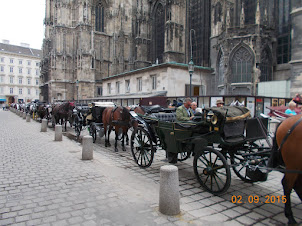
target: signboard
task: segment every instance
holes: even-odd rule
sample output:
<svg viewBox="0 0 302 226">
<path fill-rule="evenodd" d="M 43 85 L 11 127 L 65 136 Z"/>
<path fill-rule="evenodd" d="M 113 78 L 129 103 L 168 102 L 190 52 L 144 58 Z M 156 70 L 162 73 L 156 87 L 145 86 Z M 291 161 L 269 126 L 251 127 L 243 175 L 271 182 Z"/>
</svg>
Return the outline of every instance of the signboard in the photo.
<svg viewBox="0 0 302 226">
<path fill-rule="evenodd" d="M 223 100 L 223 97 L 211 97 L 210 107 L 216 106 L 216 101 L 219 100 Z"/>
<path fill-rule="evenodd" d="M 254 117 L 255 113 L 255 98 L 253 97 L 247 97 L 247 105 L 246 105 L 249 110 L 250 110 L 251 116 L 252 117 Z"/>
</svg>

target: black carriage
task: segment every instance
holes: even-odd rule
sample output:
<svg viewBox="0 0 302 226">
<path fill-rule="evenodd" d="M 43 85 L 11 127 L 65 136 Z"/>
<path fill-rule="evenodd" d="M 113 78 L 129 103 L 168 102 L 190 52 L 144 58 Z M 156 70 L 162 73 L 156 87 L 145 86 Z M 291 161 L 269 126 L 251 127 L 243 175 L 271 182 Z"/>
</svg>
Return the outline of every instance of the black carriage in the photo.
<svg viewBox="0 0 302 226">
<path fill-rule="evenodd" d="M 200 184 L 208 191 L 214 194 L 220 194 L 224 192 L 230 187 L 231 175 L 230 167 L 232 167 L 237 176 L 244 181 L 249 182 L 264 181 L 267 177 L 267 172 L 260 170 L 261 166 L 265 166 L 268 160 L 270 147 L 269 141 L 265 144 L 258 141 L 267 139 L 267 131 L 268 119 L 262 118 L 249 118 L 249 112 L 246 108 L 236 107 L 226 107 L 222 108 L 212 107 L 204 110 L 201 116 L 195 118 L 196 121 L 181 122 L 177 121 L 175 113 L 158 113 L 141 116 L 131 112 L 132 116 L 136 118 L 140 123 L 137 129 L 134 130 L 131 137 L 131 149 L 134 159 L 139 166 L 143 168 L 151 165 L 153 160 L 155 151 L 159 148 L 164 149 L 171 161 L 182 161 L 187 159 L 191 154 L 194 155 L 193 166 L 195 174 Z"/>
<path fill-rule="evenodd" d="M 81 105 L 76 107 L 73 114 L 74 114 L 74 121 L 75 133 L 78 139 L 81 133 L 81 131 L 87 127 L 89 131 L 89 133 L 92 137 L 93 138 L 93 142 L 95 143 L 97 136 L 98 133 L 100 137 L 104 137 L 104 132 L 102 120 L 102 114 L 105 108 L 108 107 L 115 107 L 115 104 L 112 102 L 94 102 L 89 105 L 85 106 Z"/>
</svg>

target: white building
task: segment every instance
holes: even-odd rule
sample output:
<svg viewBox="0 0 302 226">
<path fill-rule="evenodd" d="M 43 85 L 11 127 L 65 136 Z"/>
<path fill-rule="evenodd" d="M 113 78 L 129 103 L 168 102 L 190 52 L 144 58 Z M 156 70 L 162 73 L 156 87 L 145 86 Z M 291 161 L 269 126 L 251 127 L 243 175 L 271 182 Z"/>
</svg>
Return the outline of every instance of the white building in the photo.
<svg viewBox="0 0 302 226">
<path fill-rule="evenodd" d="M 39 89 L 40 77 L 40 64 L 42 52 L 41 50 L 35 49 L 30 48 L 28 44 L 22 43 L 21 42 L 21 46 L 11 45 L 8 40 L 3 40 L 3 43 L 0 43 L 0 103 L 12 103 L 20 101 L 21 102 L 29 102 L 38 99 L 40 93 Z"/>
</svg>

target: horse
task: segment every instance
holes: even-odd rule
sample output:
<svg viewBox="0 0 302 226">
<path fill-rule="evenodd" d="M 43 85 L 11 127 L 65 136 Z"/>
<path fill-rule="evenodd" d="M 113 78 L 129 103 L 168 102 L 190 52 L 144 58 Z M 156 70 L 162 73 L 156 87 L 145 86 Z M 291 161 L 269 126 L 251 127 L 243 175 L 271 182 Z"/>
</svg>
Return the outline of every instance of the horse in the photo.
<svg viewBox="0 0 302 226">
<path fill-rule="evenodd" d="M 126 145 L 129 145 L 129 139 L 127 135 L 128 130 L 130 126 L 130 115 L 129 111 L 126 107 L 122 107 L 120 106 L 115 108 L 111 107 L 107 107 L 103 112 L 102 116 L 102 120 L 104 128 L 105 140 L 105 145 L 106 147 L 111 146 L 110 142 L 109 141 L 109 137 L 112 129 L 114 126 L 115 132 L 115 149 L 116 153 L 118 151 L 117 147 L 118 133 L 121 127 L 122 131 L 122 151 L 126 151 L 124 144 L 124 139 L 126 135 Z M 107 127 L 108 126 L 109 126 L 109 130 Z M 108 134 L 107 132 L 107 128 L 108 130 Z"/>
<path fill-rule="evenodd" d="M 293 188 L 294 189 L 302 202 L 302 144 L 301 140 L 302 128 L 302 115 L 297 115 L 288 118 L 285 120 L 277 127 L 274 138 L 273 143 L 271 158 L 269 164 L 269 166 L 275 167 L 279 165 L 284 165 L 286 169 L 285 174 L 282 180 L 283 189 L 286 199 L 284 211 L 285 215 L 288 219 L 288 224 L 296 224 L 291 207 L 290 195 Z"/>
<path fill-rule="evenodd" d="M 65 131 L 67 131 L 67 122 L 69 118 L 70 116 L 71 118 L 73 107 L 74 109 L 74 103 L 68 102 L 66 103 L 59 104 L 52 106 L 52 124 L 53 128 L 61 119 L 61 124 L 62 126 L 64 121 L 65 123 Z"/>
<path fill-rule="evenodd" d="M 43 118 L 47 116 L 47 109 L 46 104 L 39 104 L 36 111 L 37 115 L 41 118 L 41 122 Z"/>
</svg>

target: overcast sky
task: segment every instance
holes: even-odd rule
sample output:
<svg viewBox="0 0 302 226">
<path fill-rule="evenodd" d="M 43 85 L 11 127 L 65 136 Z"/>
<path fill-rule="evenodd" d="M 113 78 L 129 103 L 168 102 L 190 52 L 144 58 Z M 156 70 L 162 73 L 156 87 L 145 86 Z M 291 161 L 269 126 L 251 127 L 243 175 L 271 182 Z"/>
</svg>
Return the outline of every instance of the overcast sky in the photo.
<svg viewBox="0 0 302 226">
<path fill-rule="evenodd" d="M 44 36 L 44 31 L 43 22 L 45 15 L 45 0 L 0 0 L 0 43 L 4 39 L 9 40 L 11 44 L 16 45 L 20 45 L 21 42 L 30 44 L 30 47 L 37 49 L 41 49 Z"/>
</svg>

